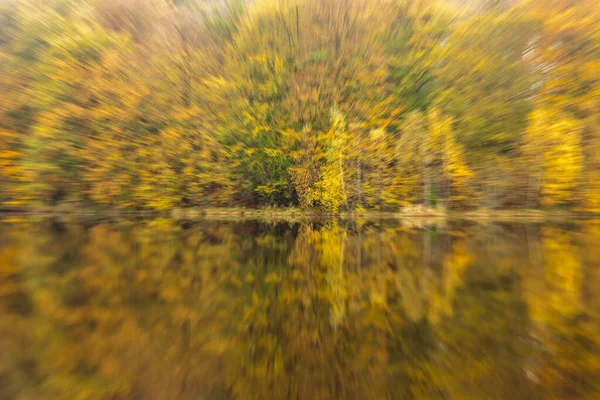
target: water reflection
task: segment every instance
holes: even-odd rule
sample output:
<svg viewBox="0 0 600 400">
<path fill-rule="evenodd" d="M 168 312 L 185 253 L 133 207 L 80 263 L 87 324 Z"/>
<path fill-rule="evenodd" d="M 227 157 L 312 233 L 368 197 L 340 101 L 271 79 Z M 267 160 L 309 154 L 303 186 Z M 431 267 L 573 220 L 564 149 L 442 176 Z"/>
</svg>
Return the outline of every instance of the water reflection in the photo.
<svg viewBox="0 0 600 400">
<path fill-rule="evenodd" d="M 569 225 L 468 223 L 456 221 L 419 226 L 397 221 L 338 221 L 302 223 L 227 222 L 177 223 L 170 220 L 87 222 L 26 219 L 0 226 L 0 399 L 317 399 L 508 398 L 513 399 L 598 398 L 600 391 L 600 223 L 587 221 Z"/>
</svg>

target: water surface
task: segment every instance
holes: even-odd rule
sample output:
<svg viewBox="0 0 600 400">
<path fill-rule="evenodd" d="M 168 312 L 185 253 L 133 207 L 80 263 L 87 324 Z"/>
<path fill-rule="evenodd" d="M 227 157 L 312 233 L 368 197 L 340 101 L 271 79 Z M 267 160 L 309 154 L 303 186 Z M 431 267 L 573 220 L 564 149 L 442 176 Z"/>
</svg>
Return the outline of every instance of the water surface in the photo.
<svg viewBox="0 0 600 400">
<path fill-rule="evenodd" d="M 524 399 L 591 399 L 600 397 L 600 222 L 586 221 L 563 224 L 445 222 L 369 221 L 323 221 L 306 223 L 242 221 L 177 222 L 165 219 L 145 220 L 72 221 L 25 218 L 0 223 L 0 399 Z"/>
</svg>

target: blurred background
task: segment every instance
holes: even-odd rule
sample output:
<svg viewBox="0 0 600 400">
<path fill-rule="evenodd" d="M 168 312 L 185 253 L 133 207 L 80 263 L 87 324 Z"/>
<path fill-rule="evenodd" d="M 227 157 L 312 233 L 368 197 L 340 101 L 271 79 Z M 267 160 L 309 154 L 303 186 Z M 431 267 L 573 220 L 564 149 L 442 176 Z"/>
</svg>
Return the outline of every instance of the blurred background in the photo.
<svg viewBox="0 0 600 400">
<path fill-rule="evenodd" d="M 162 210 L 180 207 L 302 207 L 334 211 L 364 209 L 393 210 L 413 205 L 459 210 L 480 208 L 561 209 L 600 212 L 600 3 L 595 0 L 255 0 L 1 0 L 0 9 L 0 207 L 4 210 L 106 208 Z"/>
<path fill-rule="evenodd" d="M 97 400 L 232 399 L 600 399 L 600 223 L 590 216 L 600 212 L 600 0 L 0 0 L 0 400 Z"/>
</svg>

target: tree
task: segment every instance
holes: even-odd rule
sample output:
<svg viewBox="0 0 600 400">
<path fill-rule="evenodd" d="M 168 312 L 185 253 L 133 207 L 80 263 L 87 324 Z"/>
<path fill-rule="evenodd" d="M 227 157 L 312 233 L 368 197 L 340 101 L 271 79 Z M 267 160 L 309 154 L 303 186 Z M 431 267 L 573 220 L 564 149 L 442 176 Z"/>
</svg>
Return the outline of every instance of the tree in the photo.
<svg viewBox="0 0 600 400">
<path fill-rule="evenodd" d="M 580 140 L 581 124 L 568 116 L 554 110 L 538 110 L 532 113 L 530 126 L 525 137 L 524 148 L 524 153 L 528 160 L 529 174 L 528 194 L 531 203 L 534 207 L 538 201 L 545 206 L 553 206 L 571 203 L 576 199 L 575 195 L 581 168 L 581 157 Z"/>
</svg>

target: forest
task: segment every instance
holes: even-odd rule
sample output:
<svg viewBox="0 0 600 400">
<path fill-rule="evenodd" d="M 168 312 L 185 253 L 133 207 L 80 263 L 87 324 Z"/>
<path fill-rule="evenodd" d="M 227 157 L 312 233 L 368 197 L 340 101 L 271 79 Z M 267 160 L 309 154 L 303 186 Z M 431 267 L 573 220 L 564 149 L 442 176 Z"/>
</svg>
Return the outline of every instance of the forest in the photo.
<svg viewBox="0 0 600 400">
<path fill-rule="evenodd" d="M 0 3 L 0 209 L 23 210 L 57 206 L 155 210 L 191 207 L 296 207 L 329 211 L 375 210 L 394 211 L 414 204 L 451 210 L 486 209 L 553 209 L 600 212 L 600 2 L 594 0 L 57 0 L 7 0 Z"/>
</svg>

